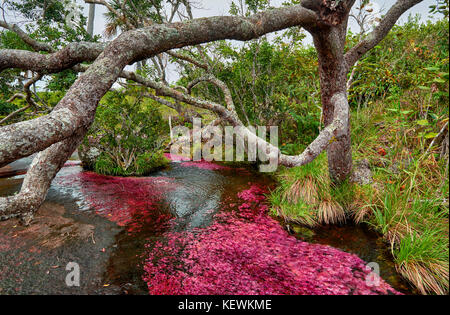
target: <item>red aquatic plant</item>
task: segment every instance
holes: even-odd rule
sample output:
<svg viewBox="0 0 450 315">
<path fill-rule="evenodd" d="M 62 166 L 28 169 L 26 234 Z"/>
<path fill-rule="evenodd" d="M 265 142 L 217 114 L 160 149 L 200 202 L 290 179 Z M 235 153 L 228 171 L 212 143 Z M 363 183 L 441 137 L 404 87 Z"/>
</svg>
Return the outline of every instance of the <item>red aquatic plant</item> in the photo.
<svg viewBox="0 0 450 315">
<path fill-rule="evenodd" d="M 164 234 L 156 241 L 149 241 L 145 255 L 144 274 L 143 279 L 147 283 L 150 294 L 377 294 L 398 293 L 382 280 L 377 287 L 371 286 L 367 280 L 369 273 L 364 262 L 356 256 L 325 245 L 311 244 L 298 240 L 284 231 L 280 224 L 267 214 L 268 208 L 265 202 L 267 190 L 263 186 L 249 184 L 249 188 L 238 193 L 239 204 L 232 198 L 224 198 L 230 201 L 223 204 L 223 209 L 215 215 L 213 223 L 205 228 L 198 228 L 190 230 L 165 232 L 175 221 L 168 212 L 164 212 L 161 204 L 165 194 L 178 186 L 170 177 L 125 178 L 104 176 L 89 172 L 84 172 L 59 177 L 57 181 L 61 185 L 75 186 L 79 188 L 84 199 L 96 212 L 125 227 L 130 233 L 146 229 Z"/>
<path fill-rule="evenodd" d="M 92 172 L 80 172 L 57 178 L 56 182 L 61 185 L 78 186 L 84 201 L 99 214 L 106 217 L 121 226 L 125 226 L 129 232 L 145 229 L 161 230 L 166 227 L 166 223 L 172 218 L 172 215 L 161 210 L 161 200 L 164 194 L 176 187 L 176 185 L 171 178 L 161 177 L 147 177 L 143 178 L 129 177 L 126 178 L 100 175 Z"/>
<path fill-rule="evenodd" d="M 216 222 L 207 228 L 184 232 L 170 232 L 165 235 L 168 239 L 154 243 L 146 259 L 144 280 L 147 282 L 150 294 L 378 294 L 397 293 L 387 284 L 382 279 L 377 287 L 372 287 L 366 280 L 369 274 L 364 262 L 355 255 L 349 254 L 328 246 L 303 242 L 287 234 L 278 223 L 267 215 L 267 208 L 264 204 L 264 189 L 253 184 L 250 189 L 242 191 L 238 195 L 243 202 L 236 211 L 224 211 L 216 215 Z"/>
</svg>

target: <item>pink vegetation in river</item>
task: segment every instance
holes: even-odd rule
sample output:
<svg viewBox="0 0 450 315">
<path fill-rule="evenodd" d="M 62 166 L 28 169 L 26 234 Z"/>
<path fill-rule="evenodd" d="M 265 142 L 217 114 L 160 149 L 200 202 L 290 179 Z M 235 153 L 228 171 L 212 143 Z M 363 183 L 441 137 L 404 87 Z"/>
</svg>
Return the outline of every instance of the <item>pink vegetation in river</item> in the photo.
<svg viewBox="0 0 450 315">
<path fill-rule="evenodd" d="M 175 161 L 182 162 L 181 165 L 187 167 L 196 167 L 201 169 L 214 170 L 227 169 L 232 169 L 232 168 L 210 162 L 202 159 L 201 161 L 192 161 L 190 157 L 180 156 L 182 155 L 176 155 L 168 153 L 164 153 L 165 157 L 172 161 Z"/>
<path fill-rule="evenodd" d="M 181 162 L 180 166 L 187 167 L 196 167 L 200 169 L 211 170 L 236 170 L 243 173 L 248 174 L 250 173 L 244 168 L 234 168 L 214 163 L 214 162 L 207 161 L 203 159 L 200 161 L 192 161 L 190 157 L 187 157 L 179 155 L 175 155 L 168 153 L 164 153 L 165 157 L 172 161 L 174 161 Z"/>
<path fill-rule="evenodd" d="M 178 161 L 176 162 L 183 161 L 191 161 L 191 158 L 186 156 L 179 155 L 168 153 L 164 153 L 164 156 L 171 161 Z"/>
<path fill-rule="evenodd" d="M 263 205 L 265 191 L 254 184 L 250 189 L 241 192 L 238 196 L 243 202 L 236 211 L 219 213 L 216 217 L 216 222 L 209 227 L 188 232 L 174 232 L 166 233 L 166 240 L 151 246 L 145 266 L 144 280 L 147 282 L 150 294 L 385 294 L 398 293 L 381 279 L 378 287 L 372 287 L 365 283 L 369 273 L 365 267 L 365 263 L 355 255 L 349 254 L 328 246 L 303 242 L 287 234 L 278 223 L 267 215 L 267 206 Z"/>
<path fill-rule="evenodd" d="M 145 177 L 140 178 L 136 177 L 121 177 L 105 176 L 90 172 L 81 172 L 74 174 L 60 177 L 56 179 L 59 185 L 74 186 L 79 186 L 85 202 L 99 214 L 106 217 L 121 226 L 125 226 L 129 232 L 138 231 L 142 229 L 163 230 L 173 216 L 165 212 L 161 211 L 161 200 L 164 194 L 176 187 L 176 185 L 171 178 L 161 177 Z"/>
</svg>

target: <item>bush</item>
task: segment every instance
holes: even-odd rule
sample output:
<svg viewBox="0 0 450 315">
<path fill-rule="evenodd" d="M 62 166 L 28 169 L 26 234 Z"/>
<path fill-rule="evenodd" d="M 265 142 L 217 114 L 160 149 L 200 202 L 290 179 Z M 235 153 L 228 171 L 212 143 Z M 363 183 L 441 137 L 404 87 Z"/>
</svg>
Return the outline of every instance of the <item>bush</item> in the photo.
<svg viewBox="0 0 450 315">
<path fill-rule="evenodd" d="M 150 104 L 142 102 L 141 97 L 133 95 L 132 91 L 127 91 L 126 95 L 120 92 L 109 92 L 104 98 L 98 108 L 95 121 L 90 131 L 84 140 L 79 151 L 85 169 L 93 170 L 98 173 L 106 175 L 126 176 L 145 175 L 168 164 L 168 160 L 163 156 L 163 148 L 169 133 L 167 125 L 164 121 L 158 109 Z"/>
</svg>

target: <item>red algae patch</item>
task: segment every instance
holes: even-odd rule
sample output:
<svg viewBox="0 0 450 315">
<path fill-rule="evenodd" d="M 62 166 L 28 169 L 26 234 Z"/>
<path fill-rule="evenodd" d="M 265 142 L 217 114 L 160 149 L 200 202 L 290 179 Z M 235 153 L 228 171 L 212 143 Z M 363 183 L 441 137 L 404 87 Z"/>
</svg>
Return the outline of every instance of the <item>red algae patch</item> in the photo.
<svg viewBox="0 0 450 315">
<path fill-rule="evenodd" d="M 105 176 L 90 172 L 81 172 L 79 173 L 62 176 L 56 179 L 59 185 L 73 187 L 78 185 L 84 202 L 98 213 L 121 226 L 125 226 L 129 232 L 137 232 L 144 228 L 156 230 L 161 229 L 165 226 L 164 222 L 168 222 L 172 217 L 170 214 L 161 212 L 161 200 L 164 194 L 177 187 L 171 178 L 161 177 L 121 177 Z"/>
<path fill-rule="evenodd" d="M 168 153 L 164 153 L 164 156 L 171 161 L 178 161 L 176 162 L 183 161 L 190 161 L 191 159 L 190 157 L 179 155 Z"/>
<path fill-rule="evenodd" d="M 224 211 L 215 216 L 215 223 L 206 228 L 180 232 L 168 232 L 164 234 L 165 239 L 148 246 L 149 253 L 144 267 L 145 273 L 143 279 L 147 283 L 150 294 L 318 294 L 399 294 L 381 279 L 378 286 L 371 286 L 366 280 L 369 276 L 365 262 L 356 256 L 328 246 L 303 242 L 287 234 L 277 222 L 268 216 L 265 201 L 265 189 L 253 184 L 248 190 L 241 191 L 238 196 L 242 203 L 232 210 Z"/>
</svg>

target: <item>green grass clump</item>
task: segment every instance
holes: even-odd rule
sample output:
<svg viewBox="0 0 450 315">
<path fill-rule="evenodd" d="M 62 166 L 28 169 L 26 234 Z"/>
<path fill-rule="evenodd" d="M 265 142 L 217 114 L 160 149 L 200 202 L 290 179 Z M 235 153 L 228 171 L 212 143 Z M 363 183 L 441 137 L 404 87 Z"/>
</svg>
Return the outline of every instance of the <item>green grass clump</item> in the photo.
<svg viewBox="0 0 450 315">
<path fill-rule="evenodd" d="M 334 189 L 331 184 L 327 170 L 326 154 L 322 154 L 312 162 L 306 165 L 289 169 L 284 169 L 279 176 L 279 186 L 271 193 L 270 198 L 273 213 L 284 218 L 286 221 L 290 221 L 302 224 L 309 227 L 313 227 L 322 224 L 327 224 L 344 223 L 346 216 L 345 212 L 340 202 L 347 200 L 348 191 L 352 191 L 347 186 Z"/>
</svg>

